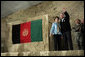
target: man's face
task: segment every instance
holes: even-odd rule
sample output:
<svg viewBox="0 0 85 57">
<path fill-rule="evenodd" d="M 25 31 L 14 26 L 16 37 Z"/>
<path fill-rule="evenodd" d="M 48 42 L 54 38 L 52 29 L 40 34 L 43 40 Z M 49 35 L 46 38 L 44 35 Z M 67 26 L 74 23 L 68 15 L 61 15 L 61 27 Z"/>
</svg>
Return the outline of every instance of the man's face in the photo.
<svg viewBox="0 0 85 57">
<path fill-rule="evenodd" d="M 75 20 L 75 24 L 79 24 L 79 20 Z"/>
<path fill-rule="evenodd" d="M 84 19 L 82 19 L 81 22 L 82 23 L 84 24 Z"/>
<path fill-rule="evenodd" d="M 78 21 L 76 19 L 75 24 L 78 24 Z"/>
<path fill-rule="evenodd" d="M 60 17 L 61 19 L 64 18 L 64 14 L 60 14 Z"/>
</svg>

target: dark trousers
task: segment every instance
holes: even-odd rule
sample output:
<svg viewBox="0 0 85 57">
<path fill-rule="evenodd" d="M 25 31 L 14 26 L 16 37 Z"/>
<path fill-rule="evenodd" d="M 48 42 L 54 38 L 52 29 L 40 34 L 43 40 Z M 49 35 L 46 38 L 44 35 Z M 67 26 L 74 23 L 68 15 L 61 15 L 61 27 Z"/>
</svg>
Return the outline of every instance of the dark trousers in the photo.
<svg viewBox="0 0 85 57">
<path fill-rule="evenodd" d="M 73 47 L 71 35 L 71 31 L 68 31 L 63 33 L 64 45 L 64 49 L 67 50 L 73 50 Z"/>
<path fill-rule="evenodd" d="M 56 34 L 55 36 L 54 34 L 54 46 L 55 52 L 57 50 L 61 50 L 61 35 Z"/>
<path fill-rule="evenodd" d="M 76 35 L 76 39 L 79 49 L 80 50 L 84 49 L 84 36 L 83 38 L 84 34 L 79 33 Z"/>
<path fill-rule="evenodd" d="M 74 33 L 76 34 L 75 37 L 76 37 L 76 41 L 78 45 L 79 51 L 81 48 L 81 33 L 79 32 Z"/>
<path fill-rule="evenodd" d="M 84 33 L 82 33 L 82 48 L 84 51 Z"/>
<path fill-rule="evenodd" d="M 79 40 L 77 40 L 77 42 L 79 50 L 81 50 L 81 44 Z"/>
</svg>

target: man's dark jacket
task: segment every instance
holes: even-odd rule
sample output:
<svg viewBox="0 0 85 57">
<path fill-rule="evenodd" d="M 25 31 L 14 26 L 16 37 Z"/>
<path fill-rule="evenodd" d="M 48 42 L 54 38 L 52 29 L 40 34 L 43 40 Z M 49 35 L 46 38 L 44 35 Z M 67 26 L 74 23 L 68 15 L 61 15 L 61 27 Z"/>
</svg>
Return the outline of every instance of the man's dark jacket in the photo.
<svg viewBox="0 0 85 57">
<path fill-rule="evenodd" d="M 64 22 L 63 23 L 61 19 L 60 23 L 61 27 L 61 32 L 63 33 L 69 31 L 71 31 L 70 20 L 69 14 L 66 12 L 64 12 L 65 16 L 64 18 Z"/>
</svg>

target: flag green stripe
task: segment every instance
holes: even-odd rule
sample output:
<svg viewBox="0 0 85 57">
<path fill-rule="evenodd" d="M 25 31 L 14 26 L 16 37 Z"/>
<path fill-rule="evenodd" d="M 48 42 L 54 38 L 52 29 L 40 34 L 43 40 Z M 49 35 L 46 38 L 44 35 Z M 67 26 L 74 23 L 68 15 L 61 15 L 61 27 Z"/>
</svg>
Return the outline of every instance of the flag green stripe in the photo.
<svg viewBox="0 0 85 57">
<path fill-rule="evenodd" d="M 42 19 L 38 19 L 40 20 L 31 21 L 31 42 L 42 41 Z"/>
</svg>

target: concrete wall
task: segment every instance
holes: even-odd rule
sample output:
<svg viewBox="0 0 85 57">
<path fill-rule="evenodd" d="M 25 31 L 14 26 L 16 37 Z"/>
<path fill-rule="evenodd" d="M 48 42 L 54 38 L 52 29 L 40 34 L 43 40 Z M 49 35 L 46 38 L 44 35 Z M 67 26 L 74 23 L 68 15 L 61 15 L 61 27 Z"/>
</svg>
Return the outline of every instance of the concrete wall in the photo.
<svg viewBox="0 0 85 57">
<path fill-rule="evenodd" d="M 84 56 L 84 51 L 82 50 L 76 50 L 72 51 L 45 51 L 33 52 L 19 52 L 21 53 L 17 52 L 13 52 L 1 53 L 1 56 Z"/>
<path fill-rule="evenodd" d="M 4 17 L 10 15 L 8 14 L 13 14 L 11 13 L 18 11 L 16 10 L 24 9 L 28 8 L 41 2 L 43 1 L 1 1 L 1 17 Z"/>
</svg>

